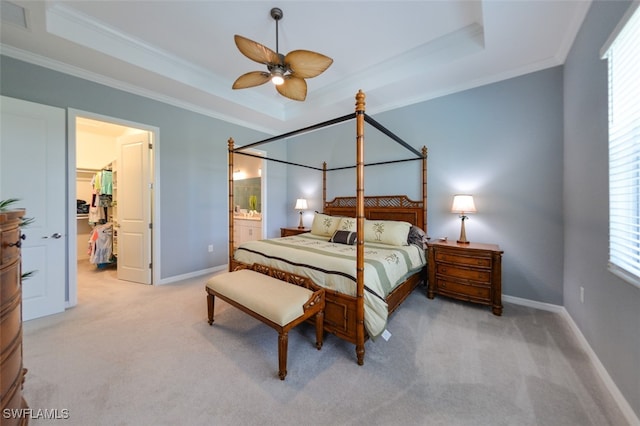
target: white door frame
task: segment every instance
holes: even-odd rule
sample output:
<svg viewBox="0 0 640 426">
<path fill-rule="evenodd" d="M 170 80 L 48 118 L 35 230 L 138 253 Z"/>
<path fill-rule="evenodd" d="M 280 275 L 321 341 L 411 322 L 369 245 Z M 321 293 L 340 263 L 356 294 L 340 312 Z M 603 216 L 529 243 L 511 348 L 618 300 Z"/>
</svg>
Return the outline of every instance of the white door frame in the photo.
<svg viewBox="0 0 640 426">
<path fill-rule="evenodd" d="M 160 196 L 159 192 L 160 184 L 160 164 L 159 160 L 160 148 L 160 131 L 157 127 L 85 111 L 68 108 L 67 118 L 68 137 L 67 152 L 68 171 L 67 182 L 67 191 L 69 216 L 67 225 L 69 234 L 67 250 L 68 268 L 68 300 L 65 306 L 68 308 L 77 305 L 77 240 L 75 236 L 77 232 L 77 221 L 75 217 L 76 205 L 76 118 L 81 117 L 144 130 L 152 133 L 152 141 L 153 145 L 152 154 L 153 185 L 152 208 L 151 220 L 153 225 L 152 230 L 152 284 L 159 285 L 161 280 L 160 267 L 160 208 Z"/>
</svg>

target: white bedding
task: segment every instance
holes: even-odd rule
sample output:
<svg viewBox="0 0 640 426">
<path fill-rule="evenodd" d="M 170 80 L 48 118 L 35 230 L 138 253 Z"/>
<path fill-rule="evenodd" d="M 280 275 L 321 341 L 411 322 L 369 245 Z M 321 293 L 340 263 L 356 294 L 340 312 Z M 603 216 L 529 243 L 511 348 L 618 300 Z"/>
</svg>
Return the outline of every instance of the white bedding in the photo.
<svg viewBox="0 0 640 426">
<path fill-rule="evenodd" d="M 244 242 L 234 253 L 235 260 L 248 264 L 259 263 L 308 277 L 317 284 L 352 296 L 356 296 L 356 246 L 329 242 L 327 237 L 307 233 L 299 235 L 265 240 Z M 390 292 L 408 276 L 420 270 L 426 264 L 425 251 L 415 245 L 399 246 L 365 242 L 365 266 L 364 270 L 365 284 L 364 300 L 365 304 L 365 327 L 370 337 L 375 338 L 383 332 L 386 326 L 388 309 L 385 299 Z"/>
</svg>

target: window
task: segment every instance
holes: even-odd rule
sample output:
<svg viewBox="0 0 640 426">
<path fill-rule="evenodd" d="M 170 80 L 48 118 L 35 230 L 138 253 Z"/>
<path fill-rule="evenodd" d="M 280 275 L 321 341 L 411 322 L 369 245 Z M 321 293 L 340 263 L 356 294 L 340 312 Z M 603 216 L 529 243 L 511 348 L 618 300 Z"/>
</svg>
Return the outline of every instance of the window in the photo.
<svg viewBox="0 0 640 426">
<path fill-rule="evenodd" d="M 640 9 L 636 0 L 603 48 L 603 58 L 608 60 L 609 116 L 609 268 L 612 272 L 635 285 L 640 287 Z"/>
</svg>

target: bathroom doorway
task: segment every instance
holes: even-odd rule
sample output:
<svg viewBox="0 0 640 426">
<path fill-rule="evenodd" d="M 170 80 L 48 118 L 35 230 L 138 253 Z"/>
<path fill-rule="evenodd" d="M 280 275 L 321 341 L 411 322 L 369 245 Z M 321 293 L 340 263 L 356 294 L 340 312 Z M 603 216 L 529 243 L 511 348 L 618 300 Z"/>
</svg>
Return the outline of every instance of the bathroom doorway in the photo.
<svg viewBox="0 0 640 426">
<path fill-rule="evenodd" d="M 234 191 L 234 247 L 246 241 L 262 239 L 265 234 L 264 230 L 266 222 L 266 174 L 264 152 L 253 150 L 247 150 L 248 155 L 236 154 L 234 158 L 234 169 L 233 173 Z"/>
</svg>

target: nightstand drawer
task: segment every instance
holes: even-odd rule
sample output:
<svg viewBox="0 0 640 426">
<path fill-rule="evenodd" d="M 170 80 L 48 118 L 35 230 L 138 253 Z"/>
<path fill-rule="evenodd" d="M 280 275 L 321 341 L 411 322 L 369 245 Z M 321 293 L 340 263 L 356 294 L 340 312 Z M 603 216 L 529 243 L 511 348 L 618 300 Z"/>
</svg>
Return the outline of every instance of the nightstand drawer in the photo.
<svg viewBox="0 0 640 426">
<path fill-rule="evenodd" d="M 437 251 L 435 255 L 437 261 L 453 263 L 461 265 L 477 266 L 481 267 L 490 268 L 492 263 L 491 257 L 473 257 L 463 256 L 443 251 Z"/>
<path fill-rule="evenodd" d="M 490 300 L 490 287 L 486 286 L 478 286 L 461 283 L 449 280 L 439 279 L 437 281 L 438 292 L 463 299 L 467 296 L 473 299 Z"/>
<path fill-rule="evenodd" d="M 491 274 L 490 270 L 477 269 L 460 267 L 448 264 L 436 263 L 436 272 L 440 275 L 444 275 L 452 277 L 465 279 L 477 281 L 485 283 L 491 283 Z"/>
</svg>

